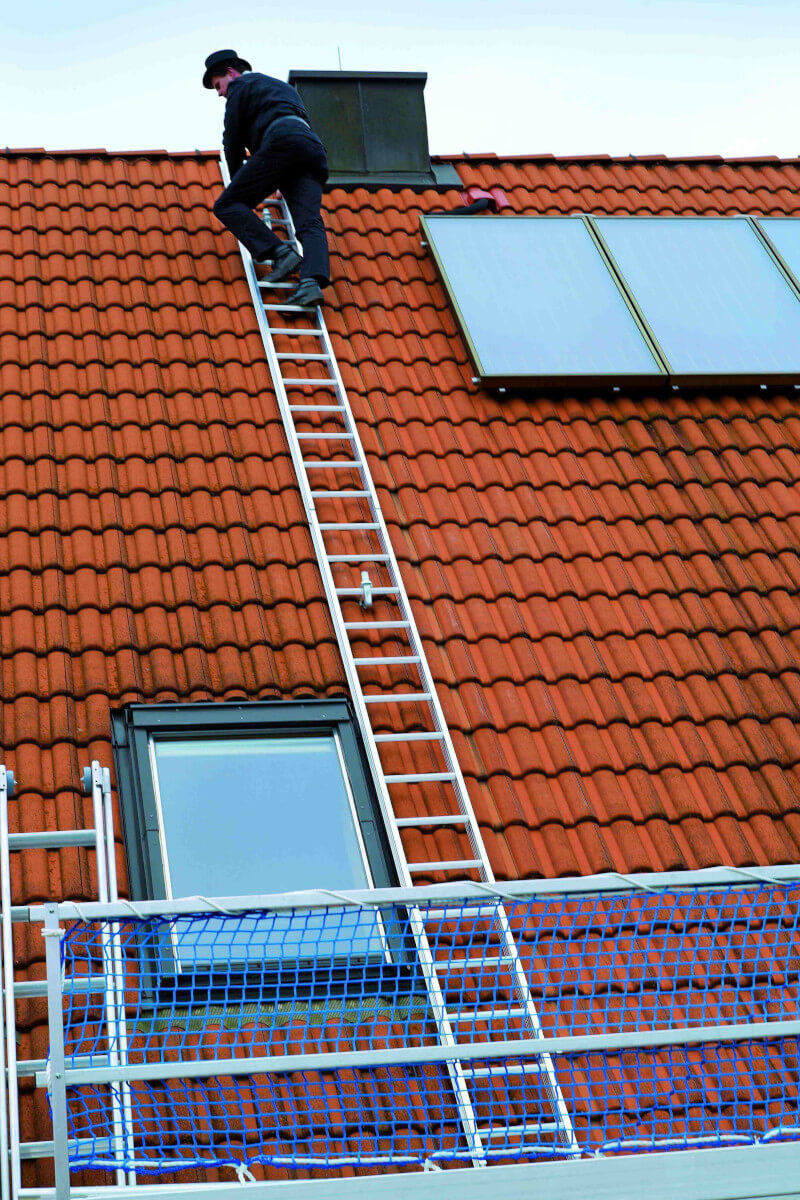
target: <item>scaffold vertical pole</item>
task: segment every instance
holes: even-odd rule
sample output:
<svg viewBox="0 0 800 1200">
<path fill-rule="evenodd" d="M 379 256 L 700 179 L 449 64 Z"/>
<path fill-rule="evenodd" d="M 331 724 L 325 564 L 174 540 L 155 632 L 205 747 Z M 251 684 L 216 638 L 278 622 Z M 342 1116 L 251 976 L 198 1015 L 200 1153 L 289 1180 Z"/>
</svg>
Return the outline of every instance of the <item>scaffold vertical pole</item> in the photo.
<svg viewBox="0 0 800 1200">
<path fill-rule="evenodd" d="M 49 1089 L 53 1131 L 53 1152 L 55 1176 L 55 1200 L 70 1200 L 70 1176 L 65 1076 L 63 1001 L 61 982 L 61 939 L 63 931 L 59 925 L 57 904 L 46 904 L 42 935 L 45 941 L 46 975 L 49 1036 Z"/>
</svg>

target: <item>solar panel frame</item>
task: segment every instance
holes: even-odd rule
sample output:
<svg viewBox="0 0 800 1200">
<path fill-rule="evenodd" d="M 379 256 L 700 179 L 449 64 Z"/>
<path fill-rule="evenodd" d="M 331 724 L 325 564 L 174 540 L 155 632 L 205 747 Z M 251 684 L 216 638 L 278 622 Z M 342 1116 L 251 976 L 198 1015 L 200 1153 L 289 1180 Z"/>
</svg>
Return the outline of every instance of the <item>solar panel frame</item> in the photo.
<svg viewBox="0 0 800 1200">
<path fill-rule="evenodd" d="M 457 213 L 421 214 L 420 220 L 423 242 L 429 248 L 440 280 L 447 294 L 470 358 L 480 382 L 486 387 L 506 387 L 529 388 L 542 386 L 580 389 L 613 386 L 661 388 L 669 382 L 667 366 L 641 313 L 621 279 L 610 263 L 602 243 L 588 219 L 588 214 L 562 215 L 525 215 L 496 218 L 461 216 Z M 653 372 L 618 372 L 600 373 L 595 371 L 555 374 L 547 371 L 516 374 L 510 372 L 494 373 L 486 368 L 470 328 L 469 322 L 459 302 L 457 291 L 449 278 L 446 265 L 440 253 L 430 221 L 437 217 L 457 217 L 462 221 L 479 220 L 483 222 L 493 219 L 505 222 L 518 221 L 580 222 L 585 229 L 612 284 L 618 293 L 641 338 L 643 347 L 653 360 Z"/>
<path fill-rule="evenodd" d="M 771 228 L 775 222 L 786 223 L 794 223 L 800 229 L 800 217 L 778 216 L 748 216 L 748 220 L 751 224 L 770 255 L 787 278 L 800 301 L 800 262 L 797 270 L 793 270 L 783 252 L 771 236 Z"/>
</svg>

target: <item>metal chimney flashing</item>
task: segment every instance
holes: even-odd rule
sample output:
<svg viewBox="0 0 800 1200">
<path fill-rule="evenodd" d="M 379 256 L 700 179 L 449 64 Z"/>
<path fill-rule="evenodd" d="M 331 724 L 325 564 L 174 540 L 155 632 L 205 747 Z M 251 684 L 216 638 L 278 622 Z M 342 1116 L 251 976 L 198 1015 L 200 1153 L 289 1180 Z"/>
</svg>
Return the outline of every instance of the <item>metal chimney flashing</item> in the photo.
<svg viewBox="0 0 800 1200">
<path fill-rule="evenodd" d="M 327 147 L 330 174 L 328 187 L 406 188 L 443 190 L 463 186 L 452 164 L 431 164 L 423 93 L 427 78 L 426 72 L 336 71 L 291 70 L 287 81 L 296 87 L 309 113 L 311 123 Z"/>
</svg>

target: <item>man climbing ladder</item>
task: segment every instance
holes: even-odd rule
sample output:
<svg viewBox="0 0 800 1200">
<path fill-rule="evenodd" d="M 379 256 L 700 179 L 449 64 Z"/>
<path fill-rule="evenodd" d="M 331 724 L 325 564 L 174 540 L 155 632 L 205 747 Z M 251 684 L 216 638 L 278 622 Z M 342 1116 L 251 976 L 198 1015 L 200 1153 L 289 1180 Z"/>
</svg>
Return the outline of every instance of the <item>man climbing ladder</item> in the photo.
<svg viewBox="0 0 800 1200">
<path fill-rule="evenodd" d="M 287 303 L 312 308 L 322 302 L 322 288 L 329 284 L 329 261 L 326 234 L 320 213 L 322 188 L 328 176 L 327 161 L 323 144 L 311 128 L 305 108 L 295 88 L 277 79 L 251 70 L 250 64 L 239 58 L 234 50 L 222 49 L 207 56 L 202 84 L 226 100 L 223 146 L 231 181 L 214 204 L 214 213 L 250 252 L 257 264 L 273 264 L 268 279 L 277 284 L 300 268 L 300 283 Z M 302 258 L 291 245 L 277 237 L 254 213 L 252 208 L 278 188 L 284 193 L 303 252 Z"/>
</svg>

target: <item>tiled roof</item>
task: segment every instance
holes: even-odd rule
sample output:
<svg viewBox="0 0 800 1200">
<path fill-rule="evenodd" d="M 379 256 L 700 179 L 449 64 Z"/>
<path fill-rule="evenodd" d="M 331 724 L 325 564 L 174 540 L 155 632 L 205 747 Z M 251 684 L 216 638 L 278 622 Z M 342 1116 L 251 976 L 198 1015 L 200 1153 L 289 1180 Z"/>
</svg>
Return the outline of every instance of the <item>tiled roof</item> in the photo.
<svg viewBox="0 0 800 1200">
<path fill-rule="evenodd" d="M 418 234 L 418 212 L 458 206 L 458 194 L 356 189 L 326 196 L 335 283 L 325 314 L 494 869 L 502 877 L 797 861 L 800 841 L 800 488 L 800 405 L 794 392 L 735 391 L 716 395 L 492 395 L 477 389 L 447 302 Z M 109 707 L 132 701 L 259 698 L 341 694 L 342 669 L 237 248 L 210 214 L 220 175 L 214 155 L 16 152 L 0 155 L 0 651 L 3 758 L 20 780 L 16 809 L 21 828 L 72 827 L 88 819 L 78 768 L 92 756 L 111 765 Z M 466 189 L 480 189 L 510 212 L 796 213 L 800 208 L 800 161 L 501 159 L 489 155 L 453 158 Z M 15 900 L 92 895 L 94 885 L 82 852 L 28 852 L 15 876 Z M 41 1005 L 26 1006 L 22 1053 L 45 1053 Z M 23 1114 L 26 1139 L 50 1136 L 42 1093 Z M 41 974 L 39 944 L 18 949 Z"/>
<path fill-rule="evenodd" d="M 800 837 L 798 702 L 800 413 L 795 395 L 745 391 L 715 396 L 493 396 L 476 388 L 447 302 L 418 236 L 418 212 L 459 205 L 459 195 L 356 189 L 327 195 L 335 285 L 325 313 L 495 870 L 502 876 L 795 861 Z M 343 675 L 237 249 L 209 212 L 220 181 L 214 155 L 15 154 L 1 156 L 0 252 L 2 391 L 0 618 L 3 679 L 2 742 L 7 764 L 17 768 L 25 824 L 73 820 L 79 763 L 92 754 L 110 763 L 108 710 L 124 702 L 340 693 Z M 514 212 L 791 212 L 800 208 L 800 162 L 454 159 L 466 186 L 497 192 Z M 31 857 L 27 893 L 83 890 L 66 866 L 60 881 Z"/>
</svg>

